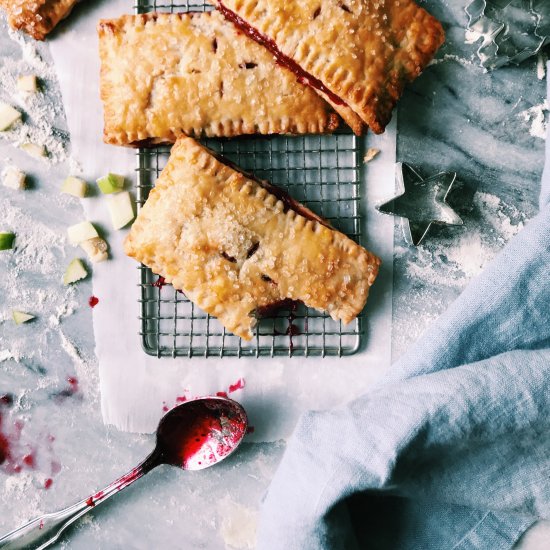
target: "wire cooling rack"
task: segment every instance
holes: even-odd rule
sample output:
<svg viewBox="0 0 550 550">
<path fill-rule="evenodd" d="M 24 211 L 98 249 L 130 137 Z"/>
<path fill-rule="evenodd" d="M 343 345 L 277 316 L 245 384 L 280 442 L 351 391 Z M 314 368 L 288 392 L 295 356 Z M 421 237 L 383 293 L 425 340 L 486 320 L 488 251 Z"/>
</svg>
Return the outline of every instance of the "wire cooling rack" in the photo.
<svg viewBox="0 0 550 550">
<path fill-rule="evenodd" d="M 340 356 L 354 354 L 361 346 L 362 324 L 361 316 L 346 327 L 328 316 L 299 304 L 287 309 L 280 309 L 271 317 L 261 319 L 256 329 L 256 337 L 250 342 L 246 342 L 228 332 L 215 318 L 205 313 L 144 266 L 140 266 L 140 335 L 144 352 L 154 356 L 220 357 L 229 356 Z M 335 227 L 359 243 L 361 238 L 359 201 L 360 197 L 360 175 L 358 165 L 358 140 L 353 134 L 340 133 L 329 136 L 300 136 L 246 137 L 229 140 L 209 139 L 204 141 L 207 146 L 219 152 L 240 167 L 287 190 L 292 197 L 304 203 L 331 223 Z M 137 196 L 138 208 L 143 205 L 152 186 L 168 160 L 169 148 L 159 147 L 152 149 L 139 149 L 137 155 Z M 134 6 L 137 13 L 206 10 L 212 7 L 201 1 L 189 0 L 171 3 L 160 1 L 138 1 Z"/>
</svg>

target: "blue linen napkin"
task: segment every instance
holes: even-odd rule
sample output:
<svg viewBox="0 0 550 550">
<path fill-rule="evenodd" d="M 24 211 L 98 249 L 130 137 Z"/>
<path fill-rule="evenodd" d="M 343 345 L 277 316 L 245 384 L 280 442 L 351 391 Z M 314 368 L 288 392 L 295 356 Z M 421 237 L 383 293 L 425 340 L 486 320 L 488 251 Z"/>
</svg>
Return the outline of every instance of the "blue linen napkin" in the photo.
<svg viewBox="0 0 550 550">
<path fill-rule="evenodd" d="M 358 548 L 404 550 L 496 550 L 512 548 L 524 531 L 539 518 L 550 518 L 550 144 L 548 140 L 540 201 L 541 211 L 464 292 L 377 387 L 364 396 L 337 410 L 306 413 L 300 420 L 263 503 L 258 534 L 259 550 L 353 549 Z"/>
</svg>

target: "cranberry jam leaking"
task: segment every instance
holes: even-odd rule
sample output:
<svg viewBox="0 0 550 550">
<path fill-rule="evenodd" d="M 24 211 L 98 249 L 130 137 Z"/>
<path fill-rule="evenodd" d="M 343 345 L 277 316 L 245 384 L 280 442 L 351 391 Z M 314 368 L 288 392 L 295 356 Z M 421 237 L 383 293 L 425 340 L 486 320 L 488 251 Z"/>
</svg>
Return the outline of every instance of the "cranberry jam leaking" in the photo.
<svg viewBox="0 0 550 550">
<path fill-rule="evenodd" d="M 284 207 L 284 211 L 292 210 L 307 219 L 312 221 L 316 221 L 329 228 L 332 228 L 329 222 L 312 211 L 294 199 L 283 189 L 265 180 L 260 179 L 251 173 L 244 170 L 217 152 L 205 147 L 206 150 L 221 163 L 238 172 L 259 185 L 265 189 L 283 203 Z"/>
<path fill-rule="evenodd" d="M 227 8 L 222 2 L 218 1 L 217 7 L 227 20 L 231 21 L 234 25 L 248 36 L 266 48 L 272 53 L 279 64 L 287 68 L 297 75 L 299 82 L 309 86 L 318 90 L 327 96 L 334 104 L 343 106 L 347 104 L 342 99 L 329 89 L 318 79 L 303 69 L 300 65 L 280 51 L 276 43 L 271 39 L 261 33 L 238 15 Z"/>
<path fill-rule="evenodd" d="M 206 403 L 202 400 L 198 400 L 172 410 L 161 422 L 157 434 L 157 452 L 162 462 L 187 469 L 197 470 L 208 467 L 230 454 L 245 434 L 247 429 L 247 418 L 236 408 L 228 408 L 228 402 L 224 400 L 213 400 Z"/>
</svg>

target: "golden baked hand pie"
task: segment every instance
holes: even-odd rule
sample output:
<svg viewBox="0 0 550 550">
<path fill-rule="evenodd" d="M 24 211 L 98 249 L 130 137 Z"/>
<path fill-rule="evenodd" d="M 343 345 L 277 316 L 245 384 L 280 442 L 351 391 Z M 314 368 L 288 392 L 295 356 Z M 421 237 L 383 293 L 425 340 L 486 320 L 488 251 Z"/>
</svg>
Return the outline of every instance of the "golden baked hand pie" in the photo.
<svg viewBox="0 0 550 550">
<path fill-rule="evenodd" d="M 229 331 L 249 341 L 261 310 L 286 300 L 300 301 L 309 307 L 328 312 L 333 319 L 349 323 L 360 313 L 366 302 L 370 287 L 376 278 L 380 262 L 378 258 L 329 225 L 304 206 L 291 199 L 284 191 L 265 182 L 255 180 L 230 166 L 225 161 L 190 138 L 180 137 L 173 148 L 168 162 L 140 212 L 125 242 L 125 252 L 152 269 L 201 308 L 218 319 Z"/>
<path fill-rule="evenodd" d="M 44 40 L 47 34 L 51 32 L 60 21 L 67 16 L 75 4 L 77 0 L 0 0 L 0 6 L 7 12 L 9 24 L 16 30 L 23 30 L 37 40 Z"/>
<path fill-rule="evenodd" d="M 240 32 L 217 12 L 182 14 L 154 13 L 100 21 L 99 28 L 101 67 L 101 96 L 104 103 L 105 141 L 113 144 L 139 146 L 174 142 L 179 135 L 228 137 L 245 134 L 282 134 L 328 133 L 336 129 L 339 123 L 338 115 L 307 86 L 299 83 L 291 71 L 279 66 L 268 51 Z"/>
<path fill-rule="evenodd" d="M 281 64 L 286 65 L 298 75 L 301 81 L 309 84 L 327 98 L 357 134 L 357 118 L 348 118 L 350 109 L 376 133 L 381 133 L 391 118 L 391 112 L 406 83 L 416 78 L 432 58 L 436 50 L 444 42 L 444 32 L 439 22 L 411 0 L 211 0 L 226 18 L 273 53 Z"/>
</svg>

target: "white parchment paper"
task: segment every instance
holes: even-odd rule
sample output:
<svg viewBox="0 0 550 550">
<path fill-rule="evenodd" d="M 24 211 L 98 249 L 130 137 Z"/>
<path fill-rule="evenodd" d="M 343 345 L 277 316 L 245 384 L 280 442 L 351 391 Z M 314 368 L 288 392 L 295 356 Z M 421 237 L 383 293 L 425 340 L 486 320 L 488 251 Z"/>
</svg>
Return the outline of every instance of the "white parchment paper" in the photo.
<svg viewBox="0 0 550 550">
<path fill-rule="evenodd" d="M 85 216 L 103 230 L 111 248 L 111 259 L 93 268 L 93 291 L 100 301 L 93 311 L 96 351 L 99 362 L 103 420 L 122 430 L 137 432 L 153 432 L 165 406 L 172 406 L 180 395 L 190 397 L 226 391 L 241 378 L 246 386 L 229 395 L 244 404 L 255 430 L 251 437 L 257 441 L 271 441 L 288 437 L 300 413 L 307 409 L 324 408 L 340 404 L 362 393 L 389 367 L 390 359 L 393 220 L 375 213 L 374 205 L 392 194 L 394 187 L 393 167 L 395 160 L 395 121 L 382 136 L 368 136 L 368 146 L 381 149 L 381 154 L 364 170 L 363 209 L 365 214 L 364 245 L 382 258 L 383 267 L 367 304 L 367 347 L 358 354 L 344 358 L 241 359 L 233 358 L 158 359 L 147 356 L 141 349 L 139 336 L 138 277 L 137 264 L 123 255 L 122 246 L 126 231 L 112 232 L 106 202 L 99 194 L 83 200 Z M 134 150 L 105 145 L 102 141 L 103 126 L 102 107 L 99 96 L 99 64 L 96 28 L 99 19 L 132 12 L 132 2 L 128 0 L 104 1 L 81 4 L 63 31 L 56 34 L 50 45 L 60 83 L 71 136 L 72 153 L 82 167 L 82 176 L 92 182 L 109 171 L 126 175 L 129 181 L 134 182 L 136 159 Z"/>
</svg>

